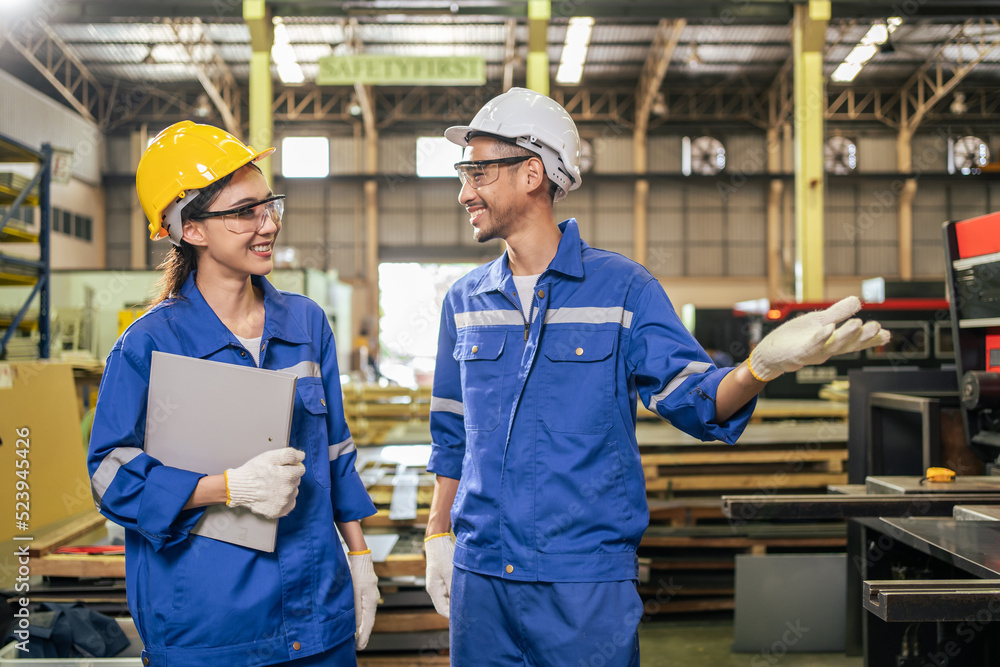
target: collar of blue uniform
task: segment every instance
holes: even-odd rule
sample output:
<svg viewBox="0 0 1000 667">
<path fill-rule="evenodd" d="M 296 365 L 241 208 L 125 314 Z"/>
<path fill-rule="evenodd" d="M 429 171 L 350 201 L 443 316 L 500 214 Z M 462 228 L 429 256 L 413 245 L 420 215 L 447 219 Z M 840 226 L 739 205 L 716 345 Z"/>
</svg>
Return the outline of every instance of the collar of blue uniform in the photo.
<svg viewBox="0 0 1000 667">
<path fill-rule="evenodd" d="M 580 237 L 577 222 L 573 217 L 558 224 L 562 234 L 556 254 L 545 273 L 557 272 L 571 278 L 584 278 L 584 271 L 582 257 L 583 250 L 588 246 Z M 501 257 L 493 261 L 471 294 L 473 295 L 493 291 L 500 291 L 504 284 L 512 275 L 508 265 L 508 257 L 506 251 Z"/>
<path fill-rule="evenodd" d="M 177 316 L 171 318 L 171 325 L 193 357 L 204 357 L 237 341 L 232 333 L 221 321 L 202 296 L 195 282 L 196 272 L 192 272 L 180 290 L 181 299 L 173 300 L 172 308 L 180 311 Z M 271 285 L 264 276 L 251 276 L 252 283 L 264 291 L 265 323 L 262 341 L 276 338 L 294 344 L 308 343 L 310 339 L 302 326 L 289 310 L 286 297 Z"/>
</svg>

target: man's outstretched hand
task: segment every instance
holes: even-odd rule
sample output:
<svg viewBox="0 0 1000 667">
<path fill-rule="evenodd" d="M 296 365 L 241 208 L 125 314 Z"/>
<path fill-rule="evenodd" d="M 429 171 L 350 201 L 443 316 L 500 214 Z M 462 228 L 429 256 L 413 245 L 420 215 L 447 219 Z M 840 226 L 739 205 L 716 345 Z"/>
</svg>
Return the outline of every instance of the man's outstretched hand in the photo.
<svg viewBox="0 0 1000 667">
<path fill-rule="evenodd" d="M 825 310 L 812 312 L 790 320 L 766 336 L 754 349 L 748 361 L 750 371 L 758 380 L 769 381 L 786 372 L 795 371 L 805 366 L 821 364 L 831 357 L 885 344 L 890 340 L 890 332 L 882 329 L 878 322 L 872 321 L 863 324 L 859 318 L 848 319 L 861 309 L 861 302 L 855 295 L 842 300 Z"/>
</svg>

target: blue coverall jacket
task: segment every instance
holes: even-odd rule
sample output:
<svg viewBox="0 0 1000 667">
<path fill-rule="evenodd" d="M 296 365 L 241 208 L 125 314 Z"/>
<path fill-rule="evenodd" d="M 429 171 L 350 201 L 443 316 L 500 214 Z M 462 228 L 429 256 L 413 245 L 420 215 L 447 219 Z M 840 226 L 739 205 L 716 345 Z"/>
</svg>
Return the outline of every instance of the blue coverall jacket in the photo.
<svg viewBox="0 0 1000 667">
<path fill-rule="evenodd" d="M 752 401 L 724 424 L 715 424 L 715 396 L 720 381 L 730 369 L 717 369 L 678 319 L 660 283 L 642 266 L 618 254 L 589 247 L 580 237 L 575 219 L 559 223 L 562 235 L 555 257 L 535 286 L 530 322 L 523 315 L 506 254 L 458 280 L 448 293 L 443 306 L 431 409 L 432 453 L 428 470 L 461 481 L 452 510 L 456 566 L 482 574 L 524 581 L 563 582 L 621 581 L 637 578 L 637 547 L 648 522 L 645 482 L 635 435 L 637 398 L 678 428 L 698 438 L 733 443 L 745 427 L 756 401 Z"/>
<path fill-rule="evenodd" d="M 88 462 L 95 502 L 103 515 L 126 528 L 126 577 L 128 605 L 141 634 L 150 665 L 206 666 L 270 664 L 319 653 L 350 639 L 356 631 L 352 579 L 333 521 L 356 521 L 376 511 L 355 469 L 356 450 L 344 419 L 341 389 L 333 335 L 323 309 L 304 296 L 278 291 L 263 276 L 251 278 L 264 291 L 265 321 L 260 357 L 263 368 L 292 372 L 298 375 L 290 445 L 306 452 L 304 473 L 293 512 L 279 520 L 275 552 L 267 553 L 189 534 L 205 510 L 182 510 L 202 474 L 165 466 L 143 452 L 151 354 L 153 350 L 252 367 L 256 362 L 204 300 L 190 275 L 177 298 L 158 304 L 128 328 L 111 351 L 102 380 L 90 444 Z M 165 418 L 183 419 L 183 415 L 170 414 L 169 406 L 154 406 Z M 247 419 L 266 406 L 246 405 Z"/>
</svg>

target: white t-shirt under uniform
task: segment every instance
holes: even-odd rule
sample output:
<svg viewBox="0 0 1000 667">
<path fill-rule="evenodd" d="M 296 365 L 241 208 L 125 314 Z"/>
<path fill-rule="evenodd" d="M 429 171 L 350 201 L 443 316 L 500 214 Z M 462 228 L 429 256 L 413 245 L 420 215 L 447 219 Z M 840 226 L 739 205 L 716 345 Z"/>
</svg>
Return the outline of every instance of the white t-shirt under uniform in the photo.
<svg viewBox="0 0 1000 667">
<path fill-rule="evenodd" d="M 533 299 L 534 288 L 541 274 L 521 276 L 513 276 L 518 298 L 520 299 L 523 313 L 526 320 L 530 319 L 530 311 Z"/>
<path fill-rule="evenodd" d="M 257 366 L 261 365 L 260 364 L 259 358 L 260 354 L 260 349 L 262 337 L 251 338 L 244 338 L 234 334 L 239 341 L 251 354 Z"/>
</svg>

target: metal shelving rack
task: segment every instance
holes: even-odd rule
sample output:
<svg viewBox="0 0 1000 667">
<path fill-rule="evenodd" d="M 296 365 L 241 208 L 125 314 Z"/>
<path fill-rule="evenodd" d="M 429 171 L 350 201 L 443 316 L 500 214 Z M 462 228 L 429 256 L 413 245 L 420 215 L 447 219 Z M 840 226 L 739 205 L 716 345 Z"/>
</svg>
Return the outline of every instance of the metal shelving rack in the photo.
<svg viewBox="0 0 1000 667">
<path fill-rule="evenodd" d="M 46 143 L 36 150 L 0 134 L 0 164 L 35 162 L 38 168 L 33 178 L 22 188 L 0 183 L 0 206 L 7 206 L 7 211 L 0 219 L 0 243 L 34 243 L 39 245 L 39 260 L 34 260 L 0 253 L 0 286 L 33 286 L 32 291 L 19 311 L 12 319 L 0 322 L 0 327 L 7 327 L 0 341 L 0 359 L 4 358 L 10 338 L 24 324 L 24 318 L 35 297 L 39 296 L 39 313 L 37 323 L 39 334 L 39 358 L 47 359 L 50 352 L 50 237 L 51 227 L 51 181 L 52 147 Z M 39 231 L 37 235 L 9 224 L 13 213 L 22 205 L 39 207 L 41 215 Z"/>
</svg>

